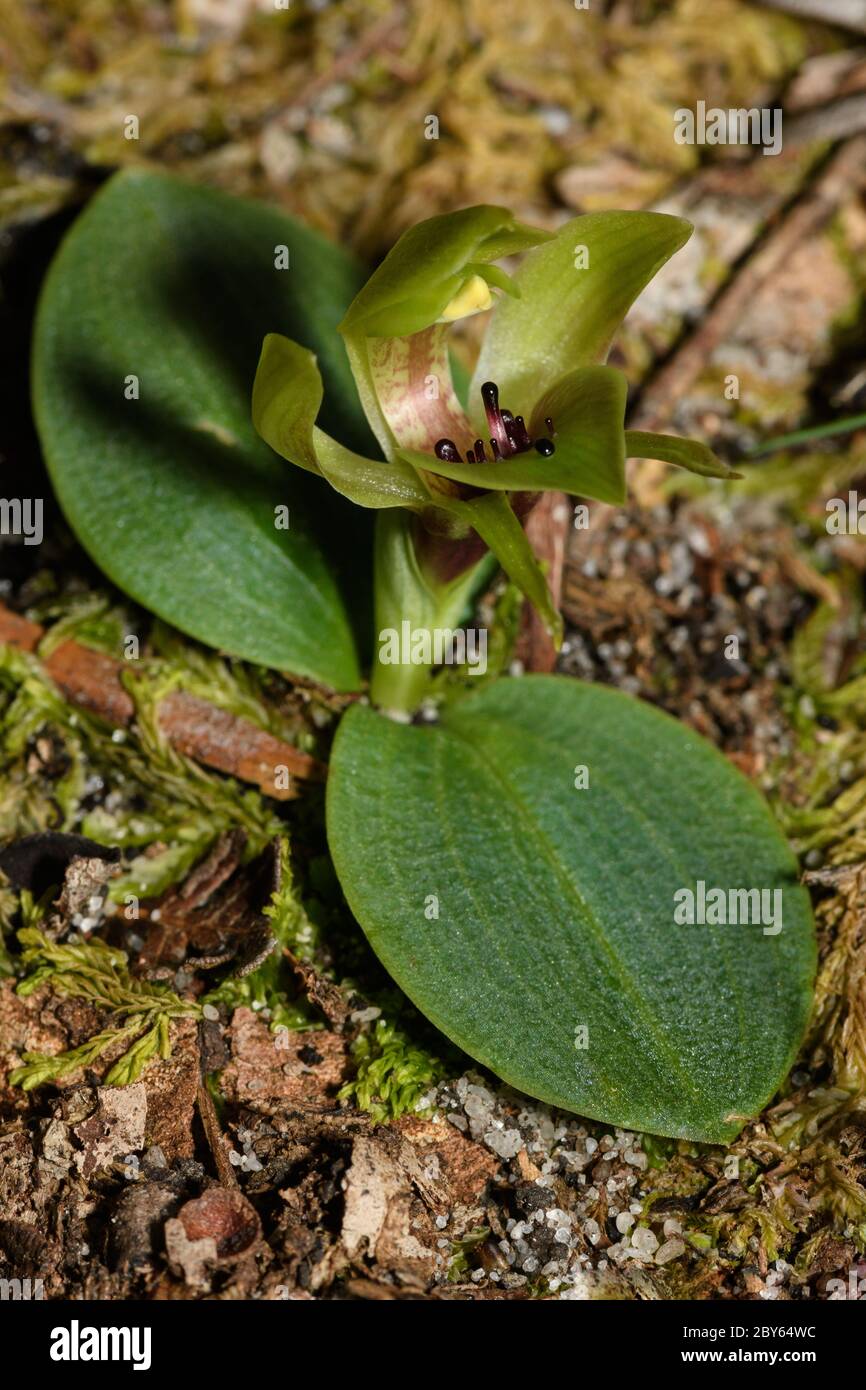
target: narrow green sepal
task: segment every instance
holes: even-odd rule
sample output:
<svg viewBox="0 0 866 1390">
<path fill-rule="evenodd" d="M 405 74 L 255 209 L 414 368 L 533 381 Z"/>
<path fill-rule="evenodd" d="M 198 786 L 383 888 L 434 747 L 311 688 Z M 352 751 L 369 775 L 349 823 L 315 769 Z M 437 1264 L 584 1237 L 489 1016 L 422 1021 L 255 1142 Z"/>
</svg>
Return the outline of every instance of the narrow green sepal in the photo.
<svg viewBox="0 0 866 1390">
<path fill-rule="evenodd" d="M 557 648 L 561 645 L 563 630 L 562 619 L 555 606 L 543 572 L 522 526 L 513 511 L 506 495 L 500 492 L 491 492 L 472 499 L 448 502 L 447 509 L 468 521 L 495 556 L 504 571 L 536 608 Z"/>
<path fill-rule="evenodd" d="M 717 457 L 708 446 L 696 440 L 642 431 L 627 431 L 625 436 L 626 452 L 627 457 L 658 459 L 702 476 L 733 480 L 743 476 Z"/>
<path fill-rule="evenodd" d="M 313 353 L 284 336 L 272 333 L 265 338 L 253 389 L 252 411 L 254 424 L 261 437 L 282 457 L 299 466 L 324 477 L 332 487 L 354 503 L 369 508 L 401 506 L 416 508 L 429 504 L 429 496 L 411 468 L 399 460 L 392 463 L 368 459 L 349 450 L 314 425 L 323 399 L 323 382 Z"/>
</svg>

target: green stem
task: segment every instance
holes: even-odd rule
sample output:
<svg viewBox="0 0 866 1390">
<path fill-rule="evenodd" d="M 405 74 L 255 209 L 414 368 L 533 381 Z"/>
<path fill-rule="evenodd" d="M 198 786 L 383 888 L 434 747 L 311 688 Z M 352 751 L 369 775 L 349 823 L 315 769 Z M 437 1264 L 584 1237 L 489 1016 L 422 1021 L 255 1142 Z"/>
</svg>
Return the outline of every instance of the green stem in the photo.
<svg viewBox="0 0 866 1390">
<path fill-rule="evenodd" d="M 416 558 L 413 537 L 414 517 L 404 509 L 393 508 L 380 511 L 377 516 L 375 548 L 375 610 L 376 646 L 371 682 L 371 698 L 380 708 L 397 713 L 414 713 L 421 704 L 429 687 L 431 664 L 402 657 L 411 655 L 411 641 L 426 631 L 432 636 L 436 630 L 455 629 L 460 625 L 487 565 L 486 556 L 455 579 L 435 587 L 422 574 Z"/>
<path fill-rule="evenodd" d="M 861 414 L 787 434 L 765 442 L 749 451 L 749 457 L 757 458 L 782 449 L 796 446 L 820 439 L 853 432 L 866 426 L 866 414 Z"/>
</svg>

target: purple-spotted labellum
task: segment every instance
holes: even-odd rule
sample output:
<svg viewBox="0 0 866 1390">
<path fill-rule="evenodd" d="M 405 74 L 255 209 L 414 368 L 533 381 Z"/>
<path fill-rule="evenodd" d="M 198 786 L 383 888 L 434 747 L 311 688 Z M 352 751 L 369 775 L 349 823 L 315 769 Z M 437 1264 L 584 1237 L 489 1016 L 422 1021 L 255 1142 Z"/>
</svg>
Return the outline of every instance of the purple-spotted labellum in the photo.
<svg viewBox="0 0 866 1390">
<path fill-rule="evenodd" d="M 493 461 L 508 458 L 534 448 L 541 456 L 550 457 L 555 451 L 555 446 L 550 438 L 542 437 L 534 441 L 530 437 L 523 417 L 519 415 L 515 417 L 507 410 L 500 408 L 498 386 L 493 382 L 485 382 L 480 389 L 490 432 L 490 445 Z M 440 460 L 453 463 L 461 463 L 461 455 L 456 443 L 444 437 L 435 444 L 434 452 Z M 488 461 L 483 440 L 477 439 L 465 455 L 468 463 L 483 463 Z M 554 434 L 553 421 L 548 417 L 545 422 L 550 433 Z"/>
</svg>

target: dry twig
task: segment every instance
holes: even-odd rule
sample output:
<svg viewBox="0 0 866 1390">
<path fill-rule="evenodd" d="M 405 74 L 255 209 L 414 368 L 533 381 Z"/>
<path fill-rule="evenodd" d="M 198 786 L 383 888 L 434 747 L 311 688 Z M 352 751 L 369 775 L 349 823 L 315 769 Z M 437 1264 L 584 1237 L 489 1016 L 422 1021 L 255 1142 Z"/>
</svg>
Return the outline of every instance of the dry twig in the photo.
<svg viewBox="0 0 866 1390">
<path fill-rule="evenodd" d="M 167 695 L 158 708 L 160 727 L 173 746 L 187 757 L 239 779 L 257 784 L 264 793 L 280 801 L 297 797 L 293 779 L 321 780 L 325 770 L 319 761 L 250 722 L 180 689 Z M 98 651 L 69 640 L 59 645 L 45 660 L 45 669 L 69 701 L 116 725 L 127 726 L 133 723 L 135 704 L 121 681 L 122 663 Z M 0 642 L 34 653 L 43 635 L 43 628 L 0 605 Z M 285 767 L 289 774 L 289 787 L 276 786 L 275 769 Z"/>
</svg>

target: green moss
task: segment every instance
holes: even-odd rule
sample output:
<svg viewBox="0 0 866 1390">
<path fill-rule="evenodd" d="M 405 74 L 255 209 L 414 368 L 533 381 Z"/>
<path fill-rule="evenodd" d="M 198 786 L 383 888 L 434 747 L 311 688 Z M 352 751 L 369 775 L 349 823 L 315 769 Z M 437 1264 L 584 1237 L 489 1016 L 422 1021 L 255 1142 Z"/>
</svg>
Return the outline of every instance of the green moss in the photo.
<svg viewBox="0 0 866 1390">
<path fill-rule="evenodd" d="M 649 1168 L 660 1170 L 664 1169 L 676 1151 L 677 1141 L 645 1133 L 640 1136 L 641 1146 L 648 1159 Z"/>
<path fill-rule="evenodd" d="M 461 1283 L 465 1281 L 474 1265 L 471 1259 L 473 1252 L 488 1239 L 491 1233 L 490 1227 L 484 1226 L 474 1228 L 468 1232 L 460 1239 L 452 1244 L 448 1269 L 448 1281 L 452 1283 Z"/>
<path fill-rule="evenodd" d="M 25 997 L 45 983 L 61 996 L 85 999 L 112 1014 L 117 1022 L 74 1049 L 54 1055 L 34 1052 L 24 1053 L 23 1064 L 10 1073 L 9 1082 L 26 1090 L 69 1077 L 82 1067 L 91 1065 L 107 1052 L 123 1045 L 123 1051 L 105 1076 L 105 1085 L 126 1085 L 138 1079 L 147 1063 L 154 1057 L 168 1058 L 171 1052 L 169 1025 L 172 1018 L 201 1017 L 200 1005 L 183 1000 L 167 988 L 131 976 L 126 955 L 98 940 L 54 943 L 35 927 L 25 927 L 17 934 L 23 949 L 22 964 L 31 971 L 18 986 L 17 992 Z"/>
<path fill-rule="evenodd" d="M 283 1028 L 294 1030 L 318 1029 L 323 1026 L 315 1011 L 304 997 L 294 998 L 287 988 L 287 972 L 282 953 L 285 948 L 301 958 L 310 958 L 318 943 L 318 933 L 298 894 L 293 877 L 288 840 L 283 836 L 280 841 L 280 886 L 265 911 L 279 946 L 253 973 L 243 977 L 231 976 L 204 997 L 201 1002 L 221 1006 L 230 1012 L 243 1005 L 264 1014 L 272 1031 Z"/>
<path fill-rule="evenodd" d="M 47 829 L 78 830 L 103 844 L 119 847 L 129 854 L 157 843 L 165 847 L 159 853 L 134 856 L 130 872 L 112 882 L 111 897 L 120 903 L 127 894 L 156 897 L 183 878 L 226 829 L 241 828 L 246 834 L 245 858 L 253 858 L 283 829 L 283 823 L 259 792 L 209 772 L 177 753 L 163 736 L 157 721 L 158 702 L 183 679 L 175 666 L 143 662 L 125 676 L 137 713 L 131 730 L 111 730 L 101 720 L 66 703 L 36 658 L 6 645 L 0 649 L 0 840 Z M 28 761 L 34 742 L 41 735 L 52 745 L 52 754 L 44 771 L 33 773 Z M 88 800 L 92 786 L 109 791 L 101 803 L 89 810 Z"/>
<path fill-rule="evenodd" d="M 370 1113 L 376 1122 L 383 1122 L 414 1110 L 420 1098 L 432 1087 L 444 1079 L 448 1069 L 440 1059 L 413 1043 L 405 1032 L 396 1024 L 380 1018 L 372 1030 L 361 1035 L 353 1045 L 352 1054 L 356 1067 L 356 1075 L 339 1092 L 340 1098 L 353 1101 L 359 1108 Z"/>
</svg>

